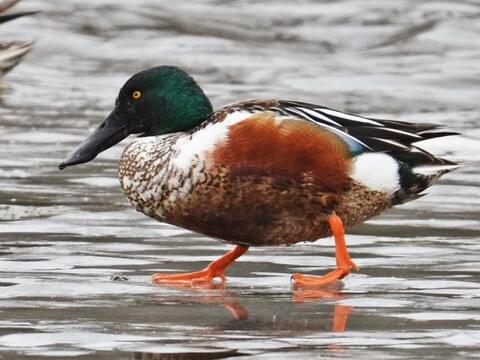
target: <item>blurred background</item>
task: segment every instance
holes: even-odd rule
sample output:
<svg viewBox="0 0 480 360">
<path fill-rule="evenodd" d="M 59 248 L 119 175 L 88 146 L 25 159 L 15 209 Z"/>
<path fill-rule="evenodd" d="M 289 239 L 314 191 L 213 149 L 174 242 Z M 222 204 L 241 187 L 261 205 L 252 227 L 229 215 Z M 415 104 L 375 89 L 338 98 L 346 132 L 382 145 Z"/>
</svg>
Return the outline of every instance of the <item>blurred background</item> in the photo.
<svg viewBox="0 0 480 360">
<path fill-rule="evenodd" d="M 21 41 L 34 47 L 17 66 L 2 78 L 0 93 L 0 358 L 145 359 L 208 359 L 233 357 L 259 359 L 289 358 L 318 359 L 355 358 L 359 359 L 474 358 L 480 349 L 480 254 L 480 107 L 480 3 L 476 1 L 353 0 L 331 1 L 158 1 L 94 0 L 45 1 L 23 0 L 6 13 L 42 11 L 0 24 L 1 42 Z M 319 274 L 334 266 L 332 239 L 285 248 L 253 249 L 229 270 L 228 287 L 197 290 L 154 287 L 150 282 L 151 272 L 198 269 L 231 247 L 214 240 L 155 222 L 134 211 L 122 196 L 116 175 L 118 159 L 128 139 L 100 156 L 94 162 L 60 172 L 56 166 L 110 111 L 119 88 L 135 71 L 162 64 L 182 66 L 197 79 L 216 107 L 251 98 L 275 98 L 306 101 L 368 116 L 442 124 L 463 135 L 437 140 L 421 145 L 439 155 L 465 162 L 465 167 L 446 176 L 426 197 L 395 209 L 353 230 L 348 238 L 351 256 L 361 267 L 337 288 L 322 292 L 291 292 L 289 274 L 299 271 Z"/>
</svg>

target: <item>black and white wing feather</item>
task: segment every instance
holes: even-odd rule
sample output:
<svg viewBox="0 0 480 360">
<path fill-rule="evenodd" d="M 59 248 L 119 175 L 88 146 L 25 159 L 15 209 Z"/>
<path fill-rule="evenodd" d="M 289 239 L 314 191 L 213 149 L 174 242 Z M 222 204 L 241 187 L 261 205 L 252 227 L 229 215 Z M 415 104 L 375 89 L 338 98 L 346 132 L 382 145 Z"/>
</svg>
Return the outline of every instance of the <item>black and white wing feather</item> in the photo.
<svg viewBox="0 0 480 360">
<path fill-rule="evenodd" d="M 329 108 L 301 102 L 293 101 L 279 101 L 278 111 L 286 115 L 291 115 L 304 118 L 321 126 L 329 127 L 333 127 L 356 139 L 364 146 L 366 151 L 383 152 L 395 152 L 410 151 L 416 147 L 411 144 L 424 140 L 451 135 L 456 135 L 456 132 L 438 131 L 441 126 L 429 123 L 413 123 L 397 121 L 368 118 L 335 110 Z"/>
</svg>

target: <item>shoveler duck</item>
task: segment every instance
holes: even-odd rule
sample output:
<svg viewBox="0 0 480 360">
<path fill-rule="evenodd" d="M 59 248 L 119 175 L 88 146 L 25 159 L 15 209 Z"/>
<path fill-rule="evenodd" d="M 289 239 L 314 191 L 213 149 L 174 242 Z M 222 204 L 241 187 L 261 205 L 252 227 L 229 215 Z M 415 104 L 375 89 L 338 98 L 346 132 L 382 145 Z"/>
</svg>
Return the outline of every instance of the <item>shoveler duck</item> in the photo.
<svg viewBox="0 0 480 360">
<path fill-rule="evenodd" d="M 236 245 L 232 250 L 200 271 L 183 274 L 153 274 L 153 283 L 209 282 L 216 278 L 225 279 L 225 269 L 252 246 L 275 246 L 306 242 L 333 235 L 336 247 L 336 269 L 323 276 L 295 274 L 291 278 L 296 287 L 324 286 L 344 277 L 357 267 L 348 255 L 343 229 L 357 225 L 391 207 L 417 198 L 440 176 L 458 167 L 457 163 L 437 157 L 414 145 L 418 141 L 455 134 L 439 130 L 439 126 L 427 123 L 414 123 L 368 118 L 298 101 L 256 100 L 242 102 L 214 111 L 208 98 L 190 75 L 175 66 L 161 66 L 139 72 L 130 78 L 121 89 L 112 112 L 90 136 L 84 140 L 61 165 L 60 169 L 89 161 L 131 134 L 140 134 L 124 151 L 120 159 L 119 178 L 124 193 L 135 209 L 159 221 L 182 227 Z"/>
</svg>

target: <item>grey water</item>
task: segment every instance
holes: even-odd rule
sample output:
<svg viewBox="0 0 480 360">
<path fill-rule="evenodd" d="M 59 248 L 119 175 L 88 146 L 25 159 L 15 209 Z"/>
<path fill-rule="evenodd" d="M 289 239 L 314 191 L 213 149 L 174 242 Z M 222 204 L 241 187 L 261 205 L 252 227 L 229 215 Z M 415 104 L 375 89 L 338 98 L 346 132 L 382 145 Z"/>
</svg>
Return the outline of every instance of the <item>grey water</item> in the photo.
<svg viewBox="0 0 480 360">
<path fill-rule="evenodd" d="M 19 19 L 0 28 L 1 40 L 37 40 L 33 52 L 3 80 L 0 95 L 0 359 L 207 359 L 224 358 L 253 359 L 458 359 L 479 358 L 480 348 L 480 2 L 472 0 L 453 1 L 415 0 L 382 1 L 358 0 L 328 1 L 145 1 L 109 0 L 22 1 L 16 9 L 43 11 L 34 17 Z M 231 247 L 185 230 L 160 224 L 135 212 L 122 196 L 116 175 L 118 158 L 128 139 L 88 164 L 60 172 L 56 166 L 109 113 L 119 87 L 135 71 L 162 64 L 183 66 L 198 80 L 216 107 L 250 98 L 275 98 L 301 100 L 375 117 L 439 123 L 463 135 L 422 143 L 431 152 L 466 163 L 461 169 L 444 177 L 424 198 L 396 208 L 350 231 L 348 238 L 351 256 L 361 268 L 338 286 L 320 291 L 292 291 L 288 278 L 294 272 L 322 274 L 335 265 L 332 239 L 287 247 L 252 249 L 229 269 L 227 287 L 193 288 L 157 287 L 149 282 L 152 271 L 196 271 Z"/>
</svg>

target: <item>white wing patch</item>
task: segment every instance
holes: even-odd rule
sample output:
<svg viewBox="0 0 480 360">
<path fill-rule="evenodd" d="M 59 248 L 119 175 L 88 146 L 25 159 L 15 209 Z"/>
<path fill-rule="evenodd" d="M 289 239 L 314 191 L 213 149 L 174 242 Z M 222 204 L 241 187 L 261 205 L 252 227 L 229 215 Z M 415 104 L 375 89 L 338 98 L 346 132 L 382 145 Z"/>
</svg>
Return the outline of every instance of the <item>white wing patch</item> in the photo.
<svg viewBox="0 0 480 360">
<path fill-rule="evenodd" d="M 189 171 L 195 158 L 197 158 L 201 161 L 204 160 L 206 154 L 214 149 L 217 144 L 226 140 L 229 132 L 229 127 L 244 120 L 252 115 L 252 113 L 247 111 L 237 111 L 227 115 L 223 121 L 207 125 L 205 128 L 199 130 L 190 136 L 183 136 L 177 141 L 173 149 L 177 154 L 173 160 L 173 164 L 185 172 Z"/>
<path fill-rule="evenodd" d="M 352 178 L 362 184 L 374 190 L 390 193 L 394 192 L 400 188 L 399 178 L 399 166 L 397 161 L 389 155 L 382 153 L 364 153 L 355 158 L 354 159 L 352 173 Z"/>
</svg>

